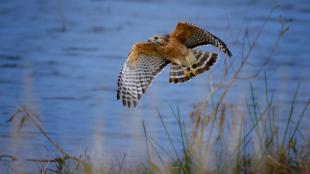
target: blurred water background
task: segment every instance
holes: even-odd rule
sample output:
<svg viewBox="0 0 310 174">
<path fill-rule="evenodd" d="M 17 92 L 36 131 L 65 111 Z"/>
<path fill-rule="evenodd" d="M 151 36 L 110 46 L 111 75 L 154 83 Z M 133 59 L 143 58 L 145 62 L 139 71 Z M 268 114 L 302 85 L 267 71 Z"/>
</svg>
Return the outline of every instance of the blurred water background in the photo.
<svg viewBox="0 0 310 174">
<path fill-rule="evenodd" d="M 53 1 L 43 0 L 0 0 L 0 154 L 18 154 L 26 159 L 48 153 L 49 144 L 35 129 L 27 128 L 19 138 L 14 138 L 15 127 L 5 122 L 19 106 L 24 105 L 39 114 L 43 128 L 67 151 L 75 154 L 88 153 L 96 158 L 108 160 L 112 157 L 126 154 L 128 158 L 135 160 L 145 159 L 145 145 L 141 119 L 146 122 L 148 133 L 153 135 L 164 146 L 169 143 L 157 115 L 156 108 L 163 114 L 172 135 L 176 139 L 178 134 L 176 121 L 171 112 L 170 107 L 179 107 L 182 117 L 187 121 L 194 104 L 206 99 L 211 80 L 216 81 L 217 75 L 222 73 L 225 59 L 229 58 L 219 52 L 221 58 L 213 70 L 200 76 L 185 84 L 175 85 L 168 83 L 168 67 L 157 77 L 142 99 L 137 109 L 125 109 L 116 98 L 116 83 L 118 74 L 133 44 L 147 39 L 153 35 L 171 32 L 178 21 L 185 20 L 205 28 L 226 42 L 233 54 L 232 60 L 240 58 L 242 44 L 239 42 L 243 36 L 244 29 L 248 27 L 249 35 L 256 34 L 268 16 L 275 3 L 268 0 L 256 0 L 218 1 L 208 0 L 178 1 L 158 0 L 139 1 L 85 0 L 81 1 L 69 0 L 57 0 Z M 271 91 L 275 93 L 274 99 L 282 113 L 288 113 L 287 104 L 290 103 L 297 84 L 301 82 L 300 94 L 297 100 L 297 105 L 303 105 L 310 97 L 310 51 L 308 43 L 310 36 L 310 4 L 308 0 L 284 0 L 277 2 L 279 6 L 273 11 L 252 55 L 242 74 L 245 77 L 256 72 L 264 63 L 270 52 L 281 27 L 279 17 L 289 26 L 289 30 L 281 40 L 279 45 L 272 57 L 261 73 L 252 81 L 259 98 L 263 101 L 264 85 L 264 71 L 266 73 Z M 226 102 L 234 106 L 244 106 L 246 97 L 250 94 L 249 80 L 238 80 L 227 97 Z M 309 131 L 310 118 L 308 112 L 302 124 L 303 130 Z M 219 51 L 211 47 L 203 47 L 199 49 Z"/>
</svg>

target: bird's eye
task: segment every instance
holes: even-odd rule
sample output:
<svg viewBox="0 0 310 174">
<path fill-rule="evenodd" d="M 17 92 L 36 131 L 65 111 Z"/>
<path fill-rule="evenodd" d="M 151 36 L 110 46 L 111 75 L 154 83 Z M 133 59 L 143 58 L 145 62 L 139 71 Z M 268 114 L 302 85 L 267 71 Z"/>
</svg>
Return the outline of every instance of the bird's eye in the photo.
<svg viewBox="0 0 310 174">
<path fill-rule="evenodd" d="M 157 40 L 159 38 L 155 36 L 154 39 Z"/>
</svg>

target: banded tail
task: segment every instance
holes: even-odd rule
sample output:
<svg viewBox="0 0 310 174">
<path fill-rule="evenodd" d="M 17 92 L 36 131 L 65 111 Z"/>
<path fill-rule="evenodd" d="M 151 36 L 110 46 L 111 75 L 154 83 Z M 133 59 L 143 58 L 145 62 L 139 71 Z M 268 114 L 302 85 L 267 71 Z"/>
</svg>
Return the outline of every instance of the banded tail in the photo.
<svg viewBox="0 0 310 174">
<path fill-rule="evenodd" d="M 213 66 L 217 59 L 217 55 L 216 53 L 206 52 L 196 50 L 192 50 L 194 54 L 194 55 L 197 59 L 197 60 L 192 66 L 195 72 L 195 73 L 190 70 L 190 67 L 184 67 L 186 66 L 181 67 L 177 64 L 173 63 L 170 64 L 170 72 L 169 83 L 173 83 L 178 84 L 176 83 L 181 83 L 185 82 L 202 73 L 209 70 L 211 66 L 212 67 Z"/>
</svg>

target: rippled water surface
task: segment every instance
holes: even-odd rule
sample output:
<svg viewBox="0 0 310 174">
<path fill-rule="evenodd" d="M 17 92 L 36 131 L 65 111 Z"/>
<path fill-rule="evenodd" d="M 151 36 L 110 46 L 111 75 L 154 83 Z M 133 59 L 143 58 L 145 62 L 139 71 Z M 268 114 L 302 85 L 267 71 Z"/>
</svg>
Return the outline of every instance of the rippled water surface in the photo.
<svg viewBox="0 0 310 174">
<path fill-rule="evenodd" d="M 1 0 L 0 5 L 0 154 L 22 154 L 26 157 L 31 157 L 46 153 L 46 149 L 51 145 L 34 129 L 25 129 L 25 133 L 19 139 L 13 138 L 16 129 L 4 121 L 21 105 L 25 105 L 39 114 L 42 125 L 49 135 L 70 152 L 80 154 L 86 151 L 98 157 L 107 157 L 125 153 L 132 158 L 144 157 L 145 151 L 144 137 L 141 121 L 144 120 L 147 126 L 148 133 L 159 139 L 163 144 L 168 143 L 155 108 L 161 111 L 173 135 L 177 135 L 177 125 L 169 106 L 178 107 L 186 120 L 194 104 L 206 99 L 211 78 L 216 80 L 218 74 L 222 73 L 224 59 L 230 61 L 234 59 L 238 60 L 241 55 L 242 45 L 238 41 L 242 40 L 244 28 L 248 28 L 249 36 L 257 34 L 274 5 L 268 1 L 224 1 L 220 2 L 197 0 L 191 2 L 185 1 L 116 1 L 86 0 L 82 1 L 68 0 L 51 1 L 43 0 Z M 235 56 L 230 60 L 221 53 L 219 62 L 210 73 L 206 73 L 185 84 L 177 85 L 169 84 L 167 68 L 159 75 L 143 97 L 137 109 L 125 109 L 116 98 L 116 83 L 118 74 L 129 51 L 134 43 L 148 39 L 151 35 L 167 33 L 173 30 L 177 22 L 183 20 L 189 21 L 205 28 L 225 41 Z M 291 1 L 285 0 L 280 2 L 278 7 L 273 11 L 267 24 L 242 75 L 246 76 L 253 73 L 265 62 L 274 44 L 281 27 L 278 16 L 282 16 L 289 30 L 281 39 L 278 47 L 258 78 L 251 80 L 258 93 L 264 93 L 264 71 L 268 77 L 269 87 L 276 93 L 275 101 L 286 106 L 290 103 L 297 84 L 302 83 L 297 103 L 302 105 L 310 97 L 310 51 L 309 47 L 310 31 L 310 3 L 306 0 Z M 227 98 L 227 102 L 236 105 L 243 105 L 246 97 L 250 91 L 250 80 L 237 80 Z M 308 128 L 310 120 L 308 111 L 303 125 Z M 217 50 L 210 47 L 201 47 L 207 49 Z M 285 106 L 283 112 L 288 110 Z"/>
</svg>

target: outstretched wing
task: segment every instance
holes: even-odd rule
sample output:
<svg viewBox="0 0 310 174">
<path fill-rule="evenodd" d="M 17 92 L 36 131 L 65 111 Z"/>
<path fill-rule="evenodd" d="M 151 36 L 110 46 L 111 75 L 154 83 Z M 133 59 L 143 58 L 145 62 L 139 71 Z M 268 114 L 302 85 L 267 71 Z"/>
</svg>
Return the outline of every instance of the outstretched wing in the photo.
<svg viewBox="0 0 310 174">
<path fill-rule="evenodd" d="M 175 31 L 171 34 L 172 36 L 177 38 L 178 39 L 189 48 L 193 48 L 201 45 L 205 45 L 210 44 L 218 48 L 225 53 L 230 57 L 232 56 L 231 52 L 230 51 L 227 47 L 225 43 L 215 36 L 207 31 L 202 29 L 198 27 L 193 24 L 185 22 L 179 22 L 176 27 Z"/>
<path fill-rule="evenodd" d="M 151 83 L 153 79 L 166 65 L 171 63 L 161 55 L 156 48 L 157 46 L 153 43 L 140 43 L 135 45 L 134 45 L 119 75 L 118 80 L 117 99 L 122 101 L 123 105 L 129 107 L 136 106 L 138 102 L 148 87 Z"/>
</svg>

